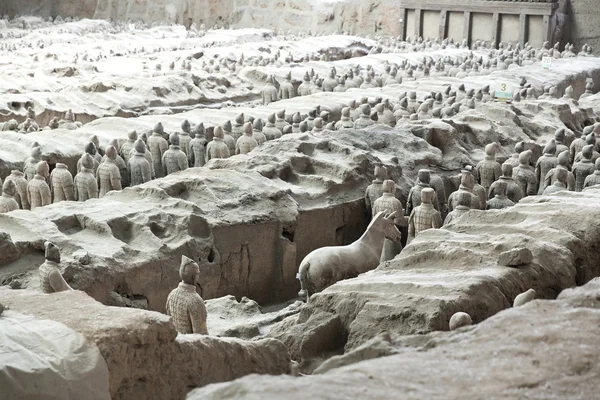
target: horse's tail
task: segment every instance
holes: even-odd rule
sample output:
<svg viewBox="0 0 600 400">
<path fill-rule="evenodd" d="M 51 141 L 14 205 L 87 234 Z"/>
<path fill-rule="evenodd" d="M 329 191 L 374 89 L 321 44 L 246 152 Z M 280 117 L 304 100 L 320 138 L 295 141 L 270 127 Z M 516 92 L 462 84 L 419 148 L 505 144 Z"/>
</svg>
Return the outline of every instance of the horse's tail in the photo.
<svg viewBox="0 0 600 400">
<path fill-rule="evenodd" d="M 306 302 L 308 305 L 309 299 L 308 287 L 307 280 L 307 275 L 310 264 L 308 261 L 303 261 L 300 266 L 298 276 L 299 279 L 301 284 L 301 289 L 299 293 L 298 294 L 300 298 L 304 297 L 306 298 Z"/>
</svg>

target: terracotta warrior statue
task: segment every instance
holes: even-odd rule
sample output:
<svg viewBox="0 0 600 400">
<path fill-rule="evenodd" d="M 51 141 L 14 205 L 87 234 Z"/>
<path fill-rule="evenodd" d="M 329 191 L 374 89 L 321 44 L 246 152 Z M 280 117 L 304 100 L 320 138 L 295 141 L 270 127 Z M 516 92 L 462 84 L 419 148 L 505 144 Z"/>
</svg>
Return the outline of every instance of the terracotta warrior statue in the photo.
<svg viewBox="0 0 600 400">
<path fill-rule="evenodd" d="M 252 124 L 249 122 L 244 125 L 244 134 L 237 140 L 236 145 L 236 154 L 247 154 L 256 147 L 258 147 L 258 143 L 253 135 L 253 129 Z"/>
<path fill-rule="evenodd" d="M 593 174 L 595 170 L 595 166 L 592 162 L 593 146 L 591 145 L 585 145 L 582 151 L 582 155 L 583 157 L 581 161 L 575 163 L 572 169 L 575 179 L 575 191 L 580 192 L 582 191 L 584 186 L 585 180 L 589 175 Z"/>
<path fill-rule="evenodd" d="M 88 154 L 92 157 L 93 163 L 91 169 L 93 174 L 95 175 L 99 166 L 100 162 L 101 161 L 96 158 L 97 153 L 97 149 L 94 143 L 90 141 L 85 147 L 84 151 L 84 155 Z M 82 156 L 78 161 L 77 168 L 77 172 L 79 173 L 82 167 Z"/>
<path fill-rule="evenodd" d="M 148 147 L 151 153 L 154 164 L 154 170 L 157 178 L 165 177 L 165 169 L 162 163 L 163 155 L 169 147 L 167 140 L 163 136 L 164 130 L 163 126 L 160 122 L 155 125 L 152 134 L 148 139 Z"/>
<path fill-rule="evenodd" d="M 36 173 L 37 164 L 42 160 L 42 149 L 38 146 L 36 146 L 31 149 L 31 155 L 25 161 L 23 170 L 25 177 L 26 181 L 31 181 L 34 177 Z"/>
<path fill-rule="evenodd" d="M 408 223 L 403 210 L 401 202 L 395 197 L 396 185 L 393 180 L 385 180 L 382 185 L 383 189 L 383 194 L 374 203 L 372 213 L 373 219 L 379 212 L 383 212 L 387 215 L 394 214 L 394 222 L 398 230 L 402 233 L 402 227 L 406 227 Z M 380 262 L 389 261 L 399 254 L 402 249 L 401 241 L 395 241 L 385 238 L 381 255 Z"/>
<path fill-rule="evenodd" d="M 276 126 L 276 115 L 277 114 L 273 113 L 268 116 L 266 125 L 264 126 L 262 131 L 265 136 L 267 140 L 273 140 L 281 137 L 283 132 L 279 130 Z"/>
<path fill-rule="evenodd" d="M 241 113 L 235 117 L 233 126 L 232 127 L 232 135 L 236 141 L 244 134 L 244 129 L 245 117 L 243 113 Z"/>
<path fill-rule="evenodd" d="M 181 127 L 182 132 L 180 133 L 179 134 L 179 140 L 180 144 L 179 145 L 181 149 L 186 155 L 187 158 L 188 154 L 189 144 L 192 138 L 191 131 L 191 125 L 190 123 L 187 119 L 182 122 Z"/>
<path fill-rule="evenodd" d="M 375 202 L 378 198 L 382 196 L 383 192 L 383 183 L 388 177 L 387 173 L 387 169 L 383 166 L 375 166 L 374 174 L 376 178 L 372 182 L 366 189 L 364 198 L 368 214 L 372 214 L 372 207 Z"/>
<path fill-rule="evenodd" d="M 127 174 L 127 166 L 123 158 L 119 155 L 120 149 L 119 143 L 117 139 L 111 139 L 108 144 L 108 145 L 112 146 L 116 149 L 116 153 L 115 162 L 119 169 L 122 181 L 122 187 L 129 186 L 129 180 Z M 101 161 L 101 164 L 106 161 L 108 155 L 104 154 Z"/>
<path fill-rule="evenodd" d="M 513 203 L 517 203 L 523 198 L 523 194 L 520 187 L 512 178 L 512 173 L 513 169 L 512 164 L 508 163 L 504 163 L 502 166 L 502 175 L 498 181 L 494 182 L 490 188 L 489 194 L 489 198 L 494 197 L 496 193 L 495 189 L 499 181 L 505 182 L 507 185 L 507 196 Z"/>
<path fill-rule="evenodd" d="M 224 141 L 224 133 L 222 127 L 218 126 L 215 127 L 213 140 L 207 145 L 206 152 L 206 160 L 207 164 L 210 159 L 219 158 L 226 158 L 230 157 L 229 148 Z"/>
<path fill-rule="evenodd" d="M 524 150 L 525 152 L 525 143 L 522 141 L 515 143 L 515 153 L 513 153 L 511 157 L 504 162 L 506 164 L 510 164 L 513 168 L 513 169 L 519 166 L 519 156 Z"/>
<path fill-rule="evenodd" d="M 556 146 L 554 140 L 551 140 L 545 147 L 542 155 L 536 163 L 535 170 L 535 174 L 537 182 L 539 182 L 539 188 L 537 194 L 541 195 L 545 187 L 544 186 L 543 181 L 545 177 L 550 170 L 554 168 L 558 165 L 558 160 L 555 154 L 556 150 Z"/>
<path fill-rule="evenodd" d="M 358 129 L 363 129 L 367 127 L 375 124 L 375 121 L 372 120 L 370 116 L 371 112 L 371 108 L 369 104 L 363 104 L 361 107 L 361 114 L 359 118 L 355 121 L 355 128 Z"/>
<path fill-rule="evenodd" d="M 417 237 L 421 232 L 431 228 L 436 229 L 442 227 L 442 221 L 440 212 L 435 209 L 432 202 L 436 197 L 434 190 L 431 188 L 427 187 L 421 190 L 421 204 L 412 211 L 409 218 L 408 229 L 409 241 L 413 238 Z"/>
<path fill-rule="evenodd" d="M 600 185 L 600 158 L 596 160 L 595 165 L 595 170 L 593 173 L 589 175 L 585 178 L 584 187 L 585 188 L 593 186 Z"/>
<path fill-rule="evenodd" d="M 253 136 L 256 141 L 257 141 L 258 145 L 260 145 L 264 144 L 267 140 L 267 138 L 262 131 L 263 131 L 263 124 L 262 119 L 258 118 L 252 122 L 253 132 Z"/>
<path fill-rule="evenodd" d="M 45 262 L 39 267 L 40 287 L 41 291 L 45 293 L 52 293 L 69 290 L 73 290 L 67 283 L 62 276 L 59 270 L 59 265 L 61 260 L 60 251 L 56 245 L 51 242 L 47 241 L 44 243 L 45 249 Z"/>
<path fill-rule="evenodd" d="M 14 196 L 18 204 L 20 209 L 28 210 L 30 207 L 27 190 L 28 183 L 24 176 L 23 172 L 16 170 L 12 170 L 10 175 L 6 179 L 6 181 L 13 181 L 15 185 L 16 192 Z"/>
<path fill-rule="evenodd" d="M 289 72 L 286 76 L 286 77 L 285 81 L 280 84 L 280 98 L 283 99 L 290 99 L 296 97 L 295 89 L 292 80 L 291 72 Z"/>
<path fill-rule="evenodd" d="M 117 154 L 116 149 L 112 146 L 108 146 L 106 149 L 106 153 L 107 157 L 106 161 L 99 166 L 96 174 L 99 190 L 99 197 L 101 198 L 107 193 L 113 190 L 120 190 L 122 189 L 120 172 L 115 160 Z"/>
<path fill-rule="evenodd" d="M 262 91 L 262 99 L 264 105 L 268 104 L 272 102 L 278 101 L 278 95 L 274 77 L 271 74 L 268 78 Z"/>
<path fill-rule="evenodd" d="M 190 167 L 201 167 L 205 164 L 205 160 L 206 146 L 207 142 L 202 131 L 194 130 L 194 138 L 190 141 L 188 149 L 188 162 Z"/>
<path fill-rule="evenodd" d="M 147 150 L 146 146 L 142 140 L 138 139 L 134 144 L 132 155 L 129 160 L 128 169 L 130 176 L 131 186 L 136 185 L 151 181 L 151 164 L 145 156 Z"/>
<path fill-rule="evenodd" d="M 232 133 L 232 129 L 231 122 L 227 121 L 221 125 L 221 127 L 223 131 L 223 142 L 227 145 L 229 152 L 230 156 L 235 154 L 235 144 L 236 142 L 231 133 Z"/>
<path fill-rule="evenodd" d="M 418 171 L 418 172 L 416 185 L 411 189 L 407 198 L 407 213 L 409 216 L 413 209 L 421 204 L 421 194 L 423 189 L 431 187 L 430 184 L 430 171 L 427 169 L 422 169 Z M 439 207 L 437 195 L 432 199 L 432 204 L 437 211 Z"/>
<path fill-rule="evenodd" d="M 492 184 L 499 179 L 502 173 L 501 170 L 501 165 L 496 161 L 495 157 L 497 145 L 496 143 L 490 143 L 485 148 L 485 152 L 486 154 L 485 159 L 478 163 L 476 167 L 476 170 L 479 177 L 480 183 L 486 191 L 486 195 L 489 194 L 489 190 Z"/>
<path fill-rule="evenodd" d="M 348 107 L 344 107 L 341 112 L 341 119 L 335 125 L 335 130 L 349 129 L 354 128 L 354 122 L 351 120 L 350 115 L 350 108 Z"/>
<path fill-rule="evenodd" d="M 179 145 L 180 143 L 179 135 L 176 133 L 172 133 L 169 138 L 170 145 L 168 150 L 163 153 L 162 162 L 163 167 L 165 176 L 176 172 L 184 170 L 188 168 L 188 159 L 185 153 L 181 149 Z"/>
<path fill-rule="evenodd" d="M 2 194 L 0 197 L 0 213 L 4 213 L 12 211 L 19 209 L 19 205 L 15 199 L 16 192 L 16 188 L 15 183 L 11 180 L 7 179 L 4 183 L 2 187 Z"/>
<path fill-rule="evenodd" d="M 62 201 L 71 201 L 75 200 L 74 193 L 74 183 L 73 178 L 66 165 L 62 163 L 57 163 L 55 168 L 50 175 L 50 185 L 53 195 L 53 204 Z"/>
<path fill-rule="evenodd" d="M 86 201 L 86 200 L 98 197 L 98 184 L 92 169 L 95 161 L 90 154 L 86 153 L 81 157 L 81 169 L 74 179 L 74 199 L 78 201 Z"/>
<path fill-rule="evenodd" d="M 191 334 L 195 333 L 208 335 L 206 322 L 207 314 L 206 308 L 203 300 L 196 290 L 196 286 L 199 279 L 199 266 L 191 259 L 183 255 L 179 272 L 181 279 L 179 286 L 169 293 L 167 300 L 166 307 L 167 315 L 171 316 L 175 327 L 177 331 L 182 334 Z"/>
<path fill-rule="evenodd" d="M 120 155 L 123 160 L 125 163 L 127 165 L 131 156 L 135 141 L 138 140 L 138 136 L 137 131 L 133 130 L 132 130 L 127 133 L 128 138 L 126 142 L 121 146 L 120 151 Z"/>
<path fill-rule="evenodd" d="M 567 190 L 568 170 L 560 168 L 553 169 L 553 183 L 549 186 L 544 189 L 543 195 L 549 195 L 560 191 Z"/>
<path fill-rule="evenodd" d="M 525 196 L 535 195 L 537 192 L 537 181 L 533 169 L 530 165 L 530 161 L 532 154 L 532 150 L 528 150 L 523 152 L 519 155 L 519 166 L 513 169 L 513 176 L 514 181 L 518 184 Z"/>
<path fill-rule="evenodd" d="M 471 202 L 469 205 L 470 209 L 482 209 L 480 199 L 477 195 L 473 193 L 474 177 L 470 172 L 466 170 L 461 170 L 461 179 L 460 184 L 458 190 L 450 194 L 448 201 L 448 206 L 449 210 L 453 210 L 456 205 L 456 199 L 460 192 L 468 192 L 471 198 Z"/>
<path fill-rule="evenodd" d="M 36 174 L 32 180 L 28 184 L 27 188 L 31 210 L 35 209 L 35 208 L 51 204 L 51 193 L 50 188 L 46 181 L 49 176 L 49 167 L 46 161 L 40 161 L 36 167 Z"/>
<path fill-rule="evenodd" d="M 570 155 L 568 151 L 564 151 L 558 155 L 558 165 L 547 173 L 544 182 L 544 188 L 546 188 L 554 183 L 556 175 L 555 173 L 556 169 L 565 169 L 567 172 L 567 180 L 566 178 L 567 186 L 567 190 L 571 191 L 575 191 L 575 178 L 573 174 L 570 169 L 569 159 Z"/>
<path fill-rule="evenodd" d="M 456 192 L 455 199 L 456 205 L 453 211 L 450 212 L 446 217 L 443 224 L 446 225 L 455 220 L 470 210 L 471 201 L 472 201 L 471 193 L 463 190 Z"/>
<path fill-rule="evenodd" d="M 501 209 L 513 206 L 514 204 L 506 195 L 508 186 L 506 182 L 502 181 L 498 181 L 498 183 L 495 188 L 495 195 L 492 199 L 488 200 L 486 208 L 487 210 L 494 209 Z"/>
</svg>

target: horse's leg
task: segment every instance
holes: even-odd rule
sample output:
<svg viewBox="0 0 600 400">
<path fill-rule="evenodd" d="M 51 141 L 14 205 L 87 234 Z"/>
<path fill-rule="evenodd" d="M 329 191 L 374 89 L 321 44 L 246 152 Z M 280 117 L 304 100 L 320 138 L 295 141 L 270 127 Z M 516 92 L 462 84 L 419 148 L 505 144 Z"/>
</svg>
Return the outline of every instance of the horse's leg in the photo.
<svg viewBox="0 0 600 400">
<path fill-rule="evenodd" d="M 308 270 L 310 265 L 309 262 L 304 262 L 300 267 L 298 275 L 299 281 L 300 279 L 301 289 L 298 295 L 301 298 L 305 297 L 306 299 L 306 303 L 310 302 L 309 301 L 309 295 L 308 291 L 307 278 Z"/>
</svg>

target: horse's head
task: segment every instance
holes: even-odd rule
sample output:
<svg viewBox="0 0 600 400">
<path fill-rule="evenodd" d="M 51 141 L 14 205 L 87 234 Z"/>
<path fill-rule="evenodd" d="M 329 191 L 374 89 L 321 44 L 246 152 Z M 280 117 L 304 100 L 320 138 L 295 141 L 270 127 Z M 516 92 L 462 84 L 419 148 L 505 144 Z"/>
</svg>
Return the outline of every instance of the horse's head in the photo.
<svg viewBox="0 0 600 400">
<path fill-rule="evenodd" d="M 384 233 L 385 237 L 386 238 L 394 242 L 398 242 L 401 238 L 401 234 L 397 228 L 395 224 L 395 220 L 396 212 L 392 212 L 391 214 L 387 214 L 383 212 L 379 212 L 375 217 L 373 222 L 377 224 Z"/>
</svg>

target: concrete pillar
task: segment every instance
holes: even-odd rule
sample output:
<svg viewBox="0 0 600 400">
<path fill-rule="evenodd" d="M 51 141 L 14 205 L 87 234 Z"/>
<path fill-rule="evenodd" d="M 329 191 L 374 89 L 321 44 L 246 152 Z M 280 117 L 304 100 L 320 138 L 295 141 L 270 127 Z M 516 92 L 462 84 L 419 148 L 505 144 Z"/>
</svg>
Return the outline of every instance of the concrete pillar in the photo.
<svg viewBox="0 0 600 400">
<path fill-rule="evenodd" d="M 414 36 L 417 38 L 421 36 L 422 28 L 421 29 L 422 21 L 422 10 L 420 9 L 416 9 L 415 12 L 414 32 Z"/>
<path fill-rule="evenodd" d="M 545 40 L 549 42 L 551 48 L 553 46 L 552 39 L 553 34 L 552 34 L 550 22 L 550 16 L 548 15 L 544 15 L 543 18 L 543 29 Z"/>
<path fill-rule="evenodd" d="M 400 10 L 399 31 L 399 35 L 401 40 L 403 40 L 406 38 L 406 34 L 405 30 L 406 24 L 407 11 L 405 8 L 401 8 Z"/>
<path fill-rule="evenodd" d="M 499 43 L 500 35 L 500 15 L 497 11 L 493 14 L 492 23 L 492 43 Z"/>
<path fill-rule="evenodd" d="M 463 38 L 467 40 L 467 43 L 470 47 L 471 41 L 471 23 L 472 19 L 471 16 L 471 12 L 465 10 L 464 15 Z"/>
<path fill-rule="evenodd" d="M 448 11 L 446 10 L 441 10 L 440 14 L 439 33 L 439 37 L 441 40 L 445 39 L 447 30 L 447 19 Z"/>
<path fill-rule="evenodd" d="M 528 39 L 527 34 L 527 15 L 523 13 L 521 14 L 520 15 L 520 23 L 519 34 L 519 38 L 520 44 L 524 46 L 524 45 Z"/>
</svg>

